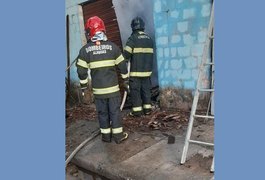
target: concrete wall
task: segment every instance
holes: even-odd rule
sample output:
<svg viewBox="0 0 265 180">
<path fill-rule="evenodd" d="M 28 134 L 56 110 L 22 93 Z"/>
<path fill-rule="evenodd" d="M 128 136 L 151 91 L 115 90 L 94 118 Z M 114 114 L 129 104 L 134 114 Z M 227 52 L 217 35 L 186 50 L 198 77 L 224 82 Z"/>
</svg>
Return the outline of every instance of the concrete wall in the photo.
<svg viewBox="0 0 265 180">
<path fill-rule="evenodd" d="M 195 89 L 198 75 L 198 65 L 200 64 L 203 51 L 204 43 L 206 39 L 208 26 L 212 4 L 210 0 L 154 0 L 154 19 L 156 40 L 157 52 L 158 73 L 159 83 L 162 88 L 170 87 L 186 89 Z M 204 80 L 202 86 L 206 87 L 209 83 L 208 76 L 208 69 L 204 74 Z"/>
<path fill-rule="evenodd" d="M 65 1 L 66 11 L 66 16 L 68 13 L 69 17 L 69 21 L 70 27 L 69 26 L 70 36 L 70 62 L 74 61 L 78 54 L 80 49 L 83 45 L 82 44 L 84 40 L 84 30 L 80 28 L 80 20 L 83 20 L 78 16 L 80 16 L 79 9 L 79 4 L 88 1 L 86 0 L 67 0 Z M 78 80 L 79 80 L 77 76 L 76 69 L 75 65 L 73 65 L 70 70 L 71 74 L 71 80 L 74 81 L 78 82 Z"/>
<path fill-rule="evenodd" d="M 189 110 L 192 104 L 194 90 L 197 84 L 199 66 L 201 62 L 204 45 L 206 39 L 212 3 L 212 0 L 154 0 L 154 18 L 157 53 L 158 79 L 160 87 L 160 106 L 163 108 L 173 108 Z M 209 99 L 209 93 L 204 93 L 200 98 L 198 106 L 199 109 L 206 109 Z M 208 66 L 203 73 L 203 80 L 200 86 L 205 88 L 209 86 L 210 70 Z"/>
</svg>

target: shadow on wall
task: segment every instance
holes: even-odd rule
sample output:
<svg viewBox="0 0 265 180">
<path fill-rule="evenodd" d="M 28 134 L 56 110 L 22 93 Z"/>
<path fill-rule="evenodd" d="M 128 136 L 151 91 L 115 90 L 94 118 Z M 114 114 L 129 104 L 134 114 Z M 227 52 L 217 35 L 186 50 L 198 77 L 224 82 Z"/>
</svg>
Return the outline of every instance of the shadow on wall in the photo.
<svg viewBox="0 0 265 180">
<path fill-rule="evenodd" d="M 153 16 L 153 1 L 151 0 L 113 0 L 113 5 L 114 5 L 117 18 L 119 26 L 123 47 L 124 47 L 128 38 L 131 34 L 132 32 L 130 24 L 131 24 L 131 20 L 137 16 L 141 17 L 144 20 L 145 24 L 145 32 L 149 34 L 154 41 L 154 45 L 155 46 L 155 34 Z M 153 87 L 158 85 L 158 76 L 157 69 L 156 56 L 156 52 L 154 52 L 154 62 L 153 73 L 151 78 Z M 154 51 L 156 48 L 154 47 Z"/>
</svg>

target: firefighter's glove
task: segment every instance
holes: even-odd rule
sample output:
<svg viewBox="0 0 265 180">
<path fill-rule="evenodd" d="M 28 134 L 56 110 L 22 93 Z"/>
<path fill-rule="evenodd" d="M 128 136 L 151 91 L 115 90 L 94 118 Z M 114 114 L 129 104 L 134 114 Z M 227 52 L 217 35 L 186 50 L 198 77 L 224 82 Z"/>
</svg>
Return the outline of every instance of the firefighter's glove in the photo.
<svg viewBox="0 0 265 180">
<path fill-rule="evenodd" d="M 129 78 L 125 78 L 127 79 L 124 79 L 124 83 L 123 83 L 125 90 L 126 92 L 127 90 L 128 95 L 130 93 L 129 82 Z"/>
</svg>

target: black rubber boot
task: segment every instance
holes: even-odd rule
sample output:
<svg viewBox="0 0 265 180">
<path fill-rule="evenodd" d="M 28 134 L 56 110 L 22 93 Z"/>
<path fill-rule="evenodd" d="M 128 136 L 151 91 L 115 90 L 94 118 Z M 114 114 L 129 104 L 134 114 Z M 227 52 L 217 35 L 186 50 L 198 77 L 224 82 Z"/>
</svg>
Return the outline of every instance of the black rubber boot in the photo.
<svg viewBox="0 0 265 180">
<path fill-rule="evenodd" d="M 111 140 L 111 134 L 102 134 L 102 141 L 107 142 L 109 142 L 110 144 Z"/>
<path fill-rule="evenodd" d="M 141 117 L 142 115 L 142 111 L 138 112 L 133 112 L 133 111 L 129 113 L 129 116 L 134 117 Z"/>
<path fill-rule="evenodd" d="M 145 109 L 143 110 L 145 115 L 150 115 L 151 113 L 151 109 Z"/>
<path fill-rule="evenodd" d="M 120 144 L 121 142 L 126 140 L 128 137 L 128 133 L 124 132 L 116 134 L 113 134 L 114 142 L 115 140 L 116 144 Z"/>
</svg>

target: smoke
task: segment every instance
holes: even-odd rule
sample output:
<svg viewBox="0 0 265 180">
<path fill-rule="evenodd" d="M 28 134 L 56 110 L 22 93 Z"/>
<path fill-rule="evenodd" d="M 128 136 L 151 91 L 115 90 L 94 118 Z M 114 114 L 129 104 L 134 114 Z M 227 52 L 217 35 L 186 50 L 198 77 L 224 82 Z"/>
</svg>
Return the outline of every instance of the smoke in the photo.
<svg viewBox="0 0 265 180">
<path fill-rule="evenodd" d="M 125 46 L 127 40 L 131 34 L 132 33 L 131 26 L 131 20 L 137 16 L 141 17 L 144 20 L 145 24 L 145 32 L 150 35 L 151 38 L 155 41 L 155 35 L 153 17 L 153 1 L 151 0 L 112 0 L 115 10 L 119 27 L 123 46 Z M 156 86 L 158 83 L 157 76 L 157 72 L 156 55 L 154 55 L 154 63 L 153 74 L 151 78 L 152 82 L 152 86 Z"/>
<path fill-rule="evenodd" d="M 146 32 L 154 39 L 154 33 L 153 12 L 153 4 L 152 0 L 113 0 L 113 5 L 114 5 L 117 18 L 120 30 L 123 47 L 125 44 L 128 38 L 131 34 L 132 33 L 130 23 L 131 25 L 131 20 L 137 16 L 141 17 L 144 20 L 146 28 L 145 31 Z"/>
</svg>

